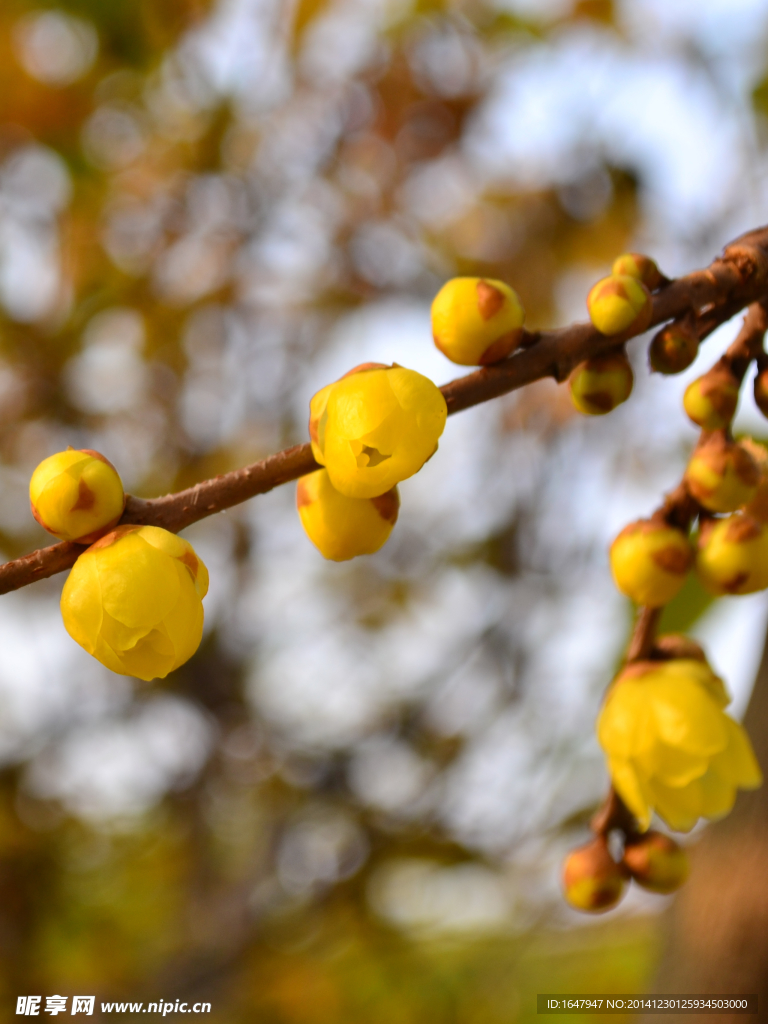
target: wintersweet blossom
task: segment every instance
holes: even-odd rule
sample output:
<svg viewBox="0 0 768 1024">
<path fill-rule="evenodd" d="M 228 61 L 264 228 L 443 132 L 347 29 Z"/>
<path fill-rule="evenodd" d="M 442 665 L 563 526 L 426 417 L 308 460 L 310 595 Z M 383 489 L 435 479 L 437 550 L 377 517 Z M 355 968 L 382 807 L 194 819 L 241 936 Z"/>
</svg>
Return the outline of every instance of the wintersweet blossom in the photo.
<svg viewBox="0 0 768 1024">
<path fill-rule="evenodd" d="M 648 829 L 654 809 L 671 828 L 688 832 L 700 817 L 719 818 L 731 811 L 738 788 L 751 789 L 761 785 L 762 776 L 745 729 L 722 710 L 730 701 L 722 681 L 705 662 L 691 658 L 658 662 L 650 661 L 633 663 L 620 674 L 610 688 L 598 720 L 597 731 L 616 790 L 637 819 L 642 830 Z"/>
<path fill-rule="evenodd" d="M 302 524 L 308 537 L 326 559 L 344 561 L 360 555 L 371 554 L 379 550 L 387 540 L 398 517 L 399 497 L 396 487 L 382 495 L 372 498 L 350 498 L 337 491 L 331 483 L 326 470 L 322 469 L 300 478 L 297 485 L 297 507 Z"/>
<path fill-rule="evenodd" d="M 208 590 L 208 571 L 188 542 L 161 528 L 152 526 L 121 526 L 97 541 L 78 558 L 63 588 L 61 602 L 63 621 L 68 632 L 82 647 L 113 672 L 147 680 L 164 677 L 188 660 L 197 650 L 202 636 L 203 622 L 202 599 Z"/>
<path fill-rule="evenodd" d="M 323 397 L 325 405 L 314 425 L 310 421 L 310 430 L 319 461 L 323 462 L 334 487 L 347 497 L 370 498 L 384 494 L 401 481 L 415 474 L 434 453 L 446 422 L 447 406 L 444 397 L 432 381 L 415 371 L 394 365 L 390 367 L 363 369 L 346 376 L 331 386 Z M 315 396 L 312 416 L 318 412 L 321 392 Z"/>
</svg>

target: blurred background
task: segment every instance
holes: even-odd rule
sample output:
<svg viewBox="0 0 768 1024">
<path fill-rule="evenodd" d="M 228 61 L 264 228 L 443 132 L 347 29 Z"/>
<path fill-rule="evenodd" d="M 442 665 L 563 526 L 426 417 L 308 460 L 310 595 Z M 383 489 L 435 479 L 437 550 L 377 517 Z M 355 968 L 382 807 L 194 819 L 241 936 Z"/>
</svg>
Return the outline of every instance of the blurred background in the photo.
<svg viewBox="0 0 768 1024">
<path fill-rule="evenodd" d="M 679 478 L 697 435 L 679 406 L 683 388 L 734 338 L 739 317 L 708 340 L 696 365 L 679 378 L 649 378 L 642 341 L 633 345 L 637 385 L 631 401 L 604 420 L 575 417 L 565 388 L 546 382 L 449 420 L 437 457 L 401 488 L 401 519 L 382 553 L 346 564 L 325 563 L 301 532 L 291 485 L 196 525 L 185 533 L 211 570 L 204 642 L 195 658 L 165 681 L 148 685 L 111 674 L 68 639 L 59 615 L 60 576 L 0 599 L 0 1021 L 14 1017 L 17 994 L 94 994 L 100 1000 L 211 1000 L 213 1022 L 281 1024 L 490 1024 L 534 1020 L 536 992 L 649 991 L 703 921 L 634 890 L 617 911 L 597 920 L 570 913 L 558 894 L 562 854 L 587 838 L 586 822 L 608 786 L 592 722 L 631 625 L 631 609 L 611 586 L 606 547 L 625 522 L 649 513 Z M 27 481 L 37 462 L 68 445 L 97 448 L 115 463 L 130 493 L 154 497 L 306 440 L 307 401 L 315 391 L 360 361 L 398 361 L 443 383 L 459 373 L 430 343 L 429 304 L 443 281 L 457 273 L 502 278 L 518 289 L 531 328 L 585 319 L 585 293 L 622 250 L 649 251 L 670 277 L 707 264 L 730 238 L 768 219 L 768 0 L 149 0 L 5 1 L 0 8 L 0 549 L 7 560 L 49 542 L 28 512 Z M 698 635 L 744 714 L 763 648 L 768 605 L 764 594 L 713 603 L 692 583 L 666 612 L 666 626 Z M 759 437 L 768 432 L 746 389 L 736 427 Z M 741 898 L 768 930 L 766 881 Z M 715 869 L 690 884 L 696 897 L 721 890 L 726 873 Z M 742 839 L 719 837 L 732 868 Z M 736 923 L 726 940 L 738 952 L 744 926 Z"/>
</svg>

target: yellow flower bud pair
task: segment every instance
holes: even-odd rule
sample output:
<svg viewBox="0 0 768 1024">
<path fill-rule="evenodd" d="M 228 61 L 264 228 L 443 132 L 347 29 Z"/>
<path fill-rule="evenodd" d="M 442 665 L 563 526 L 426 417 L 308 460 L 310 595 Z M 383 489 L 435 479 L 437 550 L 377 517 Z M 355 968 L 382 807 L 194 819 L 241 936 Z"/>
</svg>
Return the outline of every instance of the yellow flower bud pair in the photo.
<svg viewBox="0 0 768 1024">
<path fill-rule="evenodd" d="M 565 861 L 563 873 L 563 888 L 566 899 L 574 908 L 583 911 L 598 913 L 611 909 L 620 901 L 630 878 L 649 891 L 659 894 L 672 893 L 683 884 L 689 873 L 689 862 L 686 852 L 671 838 L 657 831 L 649 831 L 641 836 L 633 836 L 626 841 L 621 860 L 617 862 L 612 858 L 605 836 L 599 836 L 589 843 L 571 852 Z"/>
<path fill-rule="evenodd" d="M 693 548 L 683 533 L 675 528 L 652 520 L 641 520 L 626 527 L 616 538 L 611 548 L 610 559 L 614 580 L 619 590 L 638 604 L 654 608 L 667 604 L 679 592 L 694 561 Z M 768 530 L 763 523 L 744 513 L 738 513 L 723 519 L 706 521 L 701 528 L 695 560 L 696 572 L 704 588 L 714 595 L 753 593 L 768 588 Z"/>
<path fill-rule="evenodd" d="M 82 647 L 112 671 L 146 680 L 164 676 L 188 660 L 199 646 L 203 625 L 202 600 L 208 589 L 208 572 L 188 542 L 159 527 L 126 525 L 114 527 L 126 506 L 122 483 L 116 470 L 99 452 L 69 450 L 49 457 L 38 466 L 30 481 L 30 498 L 34 517 L 57 538 L 92 545 L 79 556 L 64 586 L 61 599 L 62 618 L 67 631 Z"/>
<path fill-rule="evenodd" d="M 654 261 L 644 255 L 629 253 L 617 258 L 613 265 L 611 274 L 594 285 L 587 296 L 587 308 L 594 327 L 603 334 L 610 336 L 622 333 L 630 329 L 635 333 L 641 333 L 650 323 L 653 308 L 650 292 L 662 282 L 662 277 Z"/>
<path fill-rule="evenodd" d="M 442 393 L 426 376 L 396 365 L 364 364 L 317 393 L 311 400 L 309 430 L 314 457 L 325 469 L 301 478 L 296 494 L 301 521 L 310 539 L 328 559 L 343 560 L 376 551 L 384 544 L 396 520 L 399 503 L 396 484 L 417 473 L 435 451 L 446 422 L 447 406 Z"/>
<path fill-rule="evenodd" d="M 652 315 L 652 302 L 649 290 L 658 286 L 663 280 L 655 263 L 646 256 L 630 253 L 616 258 L 610 276 L 599 281 L 590 291 L 587 298 L 587 307 L 592 324 L 601 333 L 608 336 L 621 334 L 630 329 L 639 334 L 649 325 Z M 586 415 L 604 415 L 626 401 L 632 390 L 634 379 L 630 363 L 623 348 L 619 347 L 611 351 L 599 354 L 585 361 L 575 368 L 569 380 L 572 400 L 576 409 Z"/>
</svg>

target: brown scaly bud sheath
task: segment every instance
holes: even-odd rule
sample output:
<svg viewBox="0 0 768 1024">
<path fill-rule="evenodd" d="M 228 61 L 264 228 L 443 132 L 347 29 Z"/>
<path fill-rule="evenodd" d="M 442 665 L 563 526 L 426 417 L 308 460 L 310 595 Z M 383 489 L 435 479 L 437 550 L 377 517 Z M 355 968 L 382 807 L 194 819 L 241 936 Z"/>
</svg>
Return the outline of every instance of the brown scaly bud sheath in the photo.
<svg viewBox="0 0 768 1024">
<path fill-rule="evenodd" d="M 725 248 L 723 255 L 704 268 L 666 284 L 653 295 L 653 310 L 649 326 L 655 326 L 691 312 L 697 317 L 697 330 L 702 338 L 743 308 L 768 294 L 768 225 L 739 237 Z M 447 402 L 449 415 L 501 396 L 540 379 L 550 377 L 560 382 L 566 379 L 574 367 L 586 359 L 631 339 L 638 331 L 630 328 L 624 335 L 603 336 L 590 323 L 578 323 L 556 330 L 524 333 L 521 349 L 508 358 L 450 382 L 440 388 Z M 176 533 L 201 519 L 318 469 L 309 444 L 302 444 L 273 455 L 257 463 L 214 478 L 177 493 L 150 501 L 129 497 L 121 524 L 157 525 Z M 70 568 L 83 548 L 67 542 L 44 548 L 0 566 L 0 595 Z"/>
<path fill-rule="evenodd" d="M 611 786 L 603 803 L 590 821 L 590 828 L 597 835 L 607 835 L 612 829 L 620 829 L 628 838 L 639 834 L 635 818 L 623 802 L 615 789 Z"/>
</svg>

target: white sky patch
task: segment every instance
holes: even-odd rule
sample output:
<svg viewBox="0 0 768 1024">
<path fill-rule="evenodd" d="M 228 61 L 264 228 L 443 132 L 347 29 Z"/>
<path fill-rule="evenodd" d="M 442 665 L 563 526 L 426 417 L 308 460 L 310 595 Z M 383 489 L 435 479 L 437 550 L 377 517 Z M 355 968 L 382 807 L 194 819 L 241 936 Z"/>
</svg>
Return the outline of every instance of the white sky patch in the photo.
<svg viewBox="0 0 768 1024">
<path fill-rule="evenodd" d="M 639 170 L 647 186 L 651 211 L 667 219 L 670 232 L 716 216 L 731 199 L 745 143 L 732 116 L 704 71 L 682 63 L 674 56 L 646 58 L 624 48 L 612 34 L 582 28 L 564 34 L 558 42 L 540 45 L 512 59 L 497 83 L 466 142 L 467 152 L 493 176 L 516 180 L 525 187 L 538 188 L 547 183 L 561 183 L 577 175 L 585 159 L 602 150 L 610 161 Z"/>
<path fill-rule="evenodd" d="M 190 703 L 172 695 L 156 695 L 140 705 L 130 719 L 105 721 L 75 730 L 31 763 L 26 782 L 30 791 L 39 796 L 61 800 L 71 811 L 97 823 L 142 814 L 171 787 L 188 783 L 207 758 L 212 739 L 211 726 L 200 710 Z"/>
<path fill-rule="evenodd" d="M 426 935 L 447 934 L 485 933 L 509 929 L 513 910 L 512 896 L 503 876 L 478 864 L 463 864 L 443 866 L 425 859 L 404 858 L 387 862 L 378 869 L 369 882 L 368 897 L 374 910 L 391 924 Z"/>
</svg>

